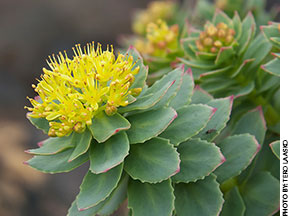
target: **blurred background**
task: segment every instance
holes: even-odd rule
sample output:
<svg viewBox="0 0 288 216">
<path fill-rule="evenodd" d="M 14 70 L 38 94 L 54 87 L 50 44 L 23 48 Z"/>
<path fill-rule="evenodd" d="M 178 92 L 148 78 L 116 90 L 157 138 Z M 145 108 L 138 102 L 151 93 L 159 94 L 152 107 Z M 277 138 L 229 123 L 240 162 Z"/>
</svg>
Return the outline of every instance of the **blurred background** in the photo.
<svg viewBox="0 0 288 216">
<path fill-rule="evenodd" d="M 145 8 L 150 0 L 59 0 L 0 0 L 0 149 L 0 216 L 61 216 L 66 215 L 67 211 L 78 192 L 80 183 L 88 167 L 81 167 L 70 173 L 50 175 L 41 173 L 22 164 L 31 157 L 23 150 L 36 147 L 36 143 L 46 138 L 42 133 L 34 128 L 26 119 L 26 112 L 23 107 L 29 104 L 26 96 L 33 97 L 34 93 L 31 84 L 36 82 L 42 71 L 42 67 L 46 67 L 45 59 L 51 54 L 64 50 L 71 51 L 71 47 L 78 43 L 83 45 L 93 40 L 104 45 L 108 43 L 117 46 L 117 37 L 131 33 L 131 21 L 132 15 L 136 8 Z M 268 0 L 267 9 L 280 4 L 278 0 Z"/>
</svg>

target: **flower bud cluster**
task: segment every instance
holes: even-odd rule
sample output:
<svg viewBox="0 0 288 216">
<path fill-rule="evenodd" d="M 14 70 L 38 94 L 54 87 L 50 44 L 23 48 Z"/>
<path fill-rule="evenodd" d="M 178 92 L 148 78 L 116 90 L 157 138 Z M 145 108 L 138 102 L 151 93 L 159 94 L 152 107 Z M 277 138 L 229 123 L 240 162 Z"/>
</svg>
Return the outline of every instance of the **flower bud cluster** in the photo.
<svg viewBox="0 0 288 216">
<path fill-rule="evenodd" d="M 210 23 L 205 26 L 205 30 L 204 31 L 200 33 L 199 38 L 196 42 L 196 45 L 199 51 L 203 52 L 212 53 L 217 53 L 220 49 L 222 47 L 228 46 L 232 44 L 234 41 L 235 32 L 234 29 L 229 28 L 227 24 L 220 22 L 222 23 L 218 23 L 215 27 L 214 25 Z"/>
<path fill-rule="evenodd" d="M 170 27 L 167 24 L 167 23 L 162 20 L 159 20 L 155 23 L 150 23 L 147 25 L 147 29 L 146 40 L 139 39 L 135 41 L 135 46 L 141 53 L 151 55 L 149 56 L 162 57 L 166 57 L 167 55 L 175 50 L 177 50 L 178 46 L 178 38 L 179 32 L 178 25 L 174 25 Z"/>
<path fill-rule="evenodd" d="M 152 22 L 156 22 L 159 19 L 167 20 L 172 17 L 175 10 L 175 2 L 169 1 L 154 1 L 149 4 L 147 9 L 139 12 L 134 22 L 132 27 L 134 32 L 138 34 L 144 35 L 146 32 L 146 28 L 148 24 Z"/>
</svg>

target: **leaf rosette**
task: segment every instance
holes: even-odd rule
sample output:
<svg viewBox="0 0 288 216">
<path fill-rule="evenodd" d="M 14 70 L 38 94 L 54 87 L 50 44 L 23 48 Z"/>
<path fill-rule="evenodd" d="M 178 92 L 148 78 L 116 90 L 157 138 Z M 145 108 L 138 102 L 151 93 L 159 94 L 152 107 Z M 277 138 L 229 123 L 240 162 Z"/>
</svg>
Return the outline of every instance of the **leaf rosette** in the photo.
<svg viewBox="0 0 288 216">
<path fill-rule="evenodd" d="M 185 53 L 185 57 L 180 59 L 183 63 L 192 68 L 195 80 L 197 80 L 203 89 L 217 97 L 233 95 L 237 97 L 251 93 L 255 87 L 255 79 L 257 76 L 257 71 L 262 62 L 271 50 L 271 45 L 267 41 L 266 37 L 261 33 L 255 37 L 256 25 L 252 13 L 248 13 L 242 21 L 236 11 L 232 19 L 221 11 L 217 9 L 211 22 L 207 22 L 203 31 L 192 29 L 188 25 L 188 37 L 181 40 L 182 47 Z"/>
<path fill-rule="evenodd" d="M 69 210 L 68 215 L 110 215 L 127 199 L 132 215 L 140 216 L 144 215 L 167 216 L 172 214 L 185 215 L 189 212 L 205 216 L 218 215 L 222 208 L 224 200 L 220 187 L 223 183 L 239 176 L 253 160 L 259 149 L 259 144 L 266 130 L 264 126 L 255 134 L 240 130 L 241 126 L 235 126 L 232 136 L 221 138 L 222 132 L 230 118 L 233 100 L 233 96 L 215 99 L 197 85 L 194 89 L 194 82 L 191 70 L 184 71 L 184 66 L 176 68 L 165 75 L 149 87 L 145 84 L 148 70 L 139 54 L 134 48 L 130 47 L 124 57 L 112 58 L 105 62 L 101 55 L 111 55 L 111 51 L 99 52 L 90 61 L 73 65 L 73 70 L 65 70 L 66 75 L 72 79 L 76 77 L 77 72 L 83 72 L 81 78 L 90 79 L 90 85 L 94 86 L 93 93 L 97 87 L 107 88 L 99 100 L 85 100 L 85 85 L 74 89 L 73 83 L 57 82 L 66 86 L 70 91 L 62 96 L 67 100 L 71 97 L 73 102 L 78 99 L 78 104 L 84 111 L 96 101 L 97 105 L 91 115 L 91 122 L 84 118 L 84 123 L 82 130 L 75 130 L 76 121 L 70 132 L 63 135 L 58 133 L 51 134 L 52 121 L 64 127 L 61 116 L 54 119 L 48 116 L 52 111 L 59 112 L 59 108 L 46 110 L 41 105 L 49 106 L 49 102 L 54 104 L 54 99 L 45 101 L 47 94 L 40 95 L 41 99 L 35 103 L 38 111 L 28 117 L 32 124 L 52 136 L 39 143 L 39 148 L 26 151 L 35 156 L 26 162 L 29 166 L 46 173 L 55 173 L 68 172 L 89 161 L 89 170 L 86 174 L 80 187 L 80 191 Z M 51 75 L 55 82 L 61 80 L 61 67 L 68 59 L 64 61 L 60 59 L 57 66 L 58 74 Z M 88 61 L 86 56 L 93 52 L 90 50 L 76 55 L 78 61 Z M 112 86 L 114 77 L 118 77 L 120 92 L 117 98 L 114 93 L 119 91 Z M 101 71 L 107 82 L 102 82 L 98 75 Z M 93 63 L 100 56 L 100 67 Z M 67 115 L 72 119 L 78 119 L 79 115 Z M 245 150 L 240 154 L 239 146 L 244 146 Z M 43 109 L 50 113 L 39 115 Z M 118 73 L 126 73 L 120 80 Z M 204 206 L 208 203 L 212 206 L 209 210 Z M 61 97 L 55 104 L 61 106 Z M 269 179 L 275 183 L 273 178 L 264 174 Z M 129 82 L 127 89 L 122 87 Z M 242 199 L 251 199 L 248 195 Z M 115 98 L 121 101 L 117 104 Z M 80 65 L 85 68 L 76 68 Z M 112 105 L 116 107 L 111 110 Z"/>
</svg>

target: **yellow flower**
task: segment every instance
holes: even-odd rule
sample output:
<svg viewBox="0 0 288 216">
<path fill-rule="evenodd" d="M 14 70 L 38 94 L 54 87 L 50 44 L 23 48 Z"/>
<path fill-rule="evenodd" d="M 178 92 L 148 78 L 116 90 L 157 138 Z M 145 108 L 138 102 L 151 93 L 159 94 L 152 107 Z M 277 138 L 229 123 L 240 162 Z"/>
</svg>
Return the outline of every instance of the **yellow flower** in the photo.
<svg viewBox="0 0 288 216">
<path fill-rule="evenodd" d="M 170 53 L 178 49 L 178 33 L 179 35 L 178 25 L 174 25 L 170 27 L 164 21 L 160 20 L 159 20 L 155 23 L 150 23 L 147 25 L 147 29 L 146 40 L 144 40 L 140 39 L 136 40 L 135 45 L 136 49 L 140 51 L 141 53 L 146 54 L 157 57 L 165 57 Z"/>
<path fill-rule="evenodd" d="M 169 1 L 154 1 L 149 4 L 147 9 L 139 12 L 138 13 L 132 26 L 133 31 L 138 34 L 144 35 L 146 32 L 147 25 L 152 22 L 156 22 L 159 19 L 166 20 L 170 19 L 173 15 L 176 6 L 175 2 Z"/>
<path fill-rule="evenodd" d="M 234 41 L 235 30 L 229 28 L 225 23 L 221 22 L 216 25 L 215 27 L 214 25 L 210 23 L 205 26 L 205 31 L 201 32 L 199 38 L 196 42 L 196 45 L 199 51 L 204 52 L 206 52 L 215 53 L 219 51 L 221 47 L 227 46 L 231 45 Z"/>
<path fill-rule="evenodd" d="M 49 122 L 50 127 L 48 136 L 62 136 L 69 135 L 72 131 L 81 132 L 85 131 L 86 125 L 92 125 L 92 118 L 100 111 L 104 110 L 108 116 L 117 113 L 117 106 L 128 106 L 128 95 L 135 93 L 140 93 L 142 89 L 132 89 L 130 88 L 135 79 L 134 77 L 139 71 L 139 67 L 135 67 L 135 62 L 132 56 L 119 54 L 117 59 L 113 52 L 113 46 L 110 51 L 107 45 L 107 50 L 103 51 L 100 43 L 95 50 L 94 46 L 94 42 L 90 43 L 82 50 L 79 44 L 73 48 L 74 56 L 71 60 L 65 52 L 61 53 L 56 57 L 52 55 L 47 62 L 50 69 L 43 68 L 44 73 L 41 77 L 37 86 L 33 84 L 32 86 L 39 95 L 40 100 L 29 99 L 33 107 L 24 107 L 32 112 L 28 115 L 33 118 L 46 118 Z"/>
</svg>

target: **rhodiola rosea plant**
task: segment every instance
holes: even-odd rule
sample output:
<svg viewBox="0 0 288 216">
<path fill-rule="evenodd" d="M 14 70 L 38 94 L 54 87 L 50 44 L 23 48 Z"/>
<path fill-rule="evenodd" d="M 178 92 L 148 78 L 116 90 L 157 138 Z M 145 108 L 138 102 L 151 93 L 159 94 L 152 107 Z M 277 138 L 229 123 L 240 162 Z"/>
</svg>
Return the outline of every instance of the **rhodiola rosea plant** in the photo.
<svg viewBox="0 0 288 216">
<path fill-rule="evenodd" d="M 253 180 L 238 181 L 239 176 L 251 163 L 260 149 L 260 143 L 266 130 L 265 123 L 259 109 L 251 111 L 254 119 L 253 123 L 259 123 L 257 133 L 249 132 L 246 123 L 251 116 L 243 117 L 228 135 L 219 136 L 229 120 L 234 96 L 215 99 L 198 86 L 194 87 L 194 82 L 191 70 L 184 71 L 184 67 L 179 67 L 173 70 L 149 87 L 145 84 L 148 71 L 137 51 L 131 46 L 126 54 L 115 56 L 112 50 L 103 51 L 100 45 L 95 49 L 93 42 L 83 50 L 77 45 L 73 59 L 62 53 L 57 57 L 52 56 L 49 62 L 50 69 L 45 69 L 37 85 L 32 86 L 40 96 L 30 100 L 33 107 L 28 108 L 28 119 L 38 128 L 51 136 L 38 144 L 39 148 L 26 151 L 35 156 L 25 163 L 45 173 L 55 173 L 68 172 L 88 161 L 90 165 L 80 187 L 80 191 L 68 212 L 68 216 L 110 215 L 128 198 L 128 206 L 131 214 L 136 216 L 149 215 L 154 216 L 165 215 L 232 215 L 246 213 L 250 215 L 260 210 L 265 213 L 271 213 L 277 209 L 277 197 L 272 193 L 277 186 L 275 178 L 264 172 Z M 267 206 L 267 197 L 263 196 L 262 189 L 267 186 L 263 179 L 268 180 L 270 189 L 263 195 L 268 195 L 272 202 Z M 239 204 L 235 210 L 235 201 Z"/>
</svg>

